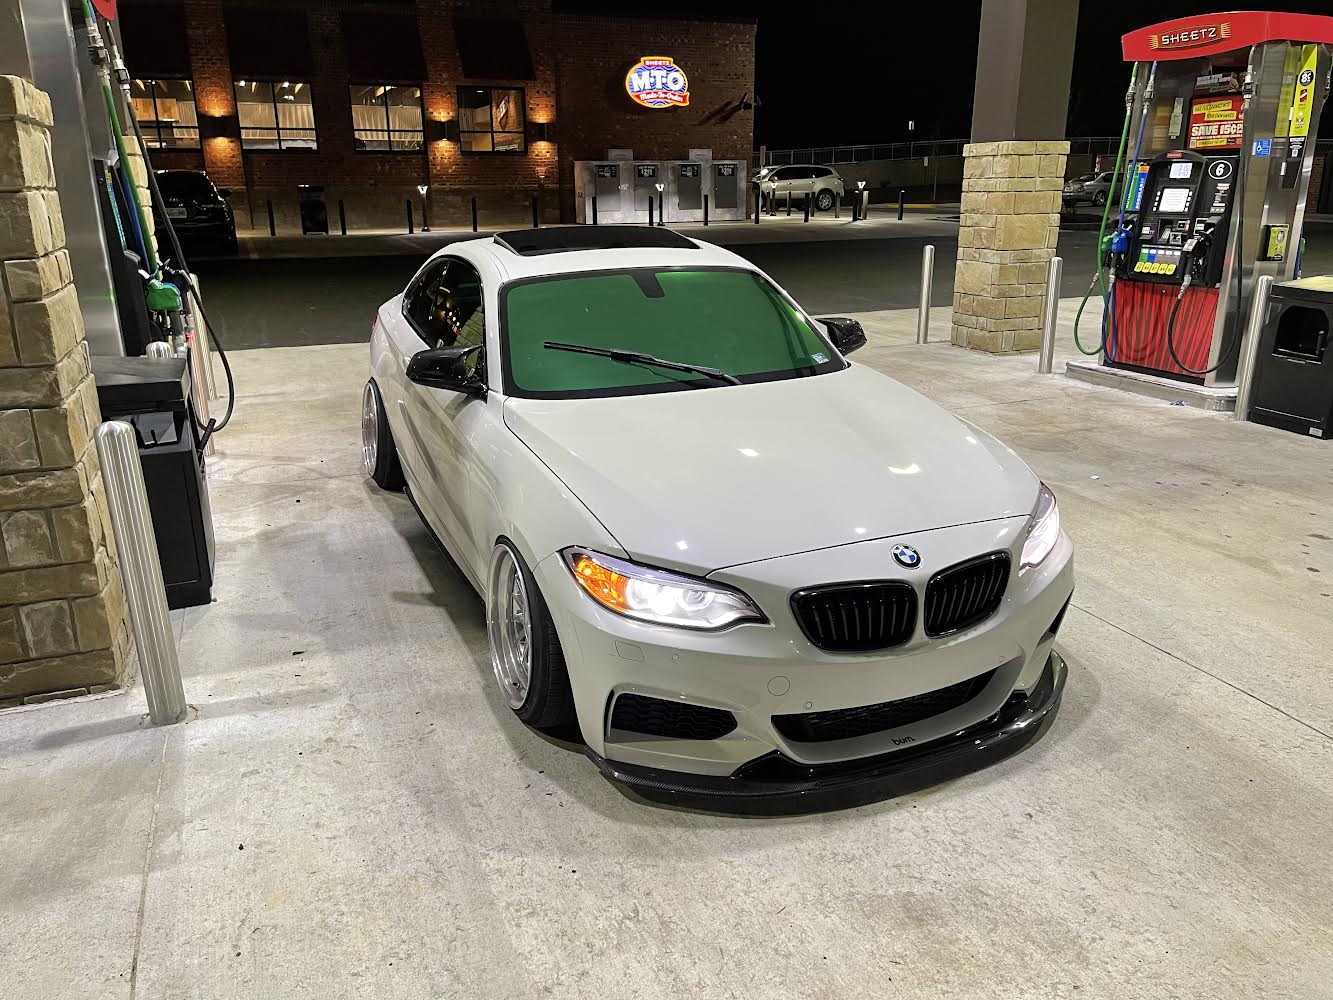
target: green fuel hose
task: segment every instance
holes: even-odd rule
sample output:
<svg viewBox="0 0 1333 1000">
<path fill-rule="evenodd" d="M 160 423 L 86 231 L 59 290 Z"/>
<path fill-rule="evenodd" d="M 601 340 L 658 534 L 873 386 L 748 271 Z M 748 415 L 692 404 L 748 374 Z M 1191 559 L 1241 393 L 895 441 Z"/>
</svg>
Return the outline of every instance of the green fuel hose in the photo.
<svg viewBox="0 0 1333 1000">
<path fill-rule="evenodd" d="M 104 65 L 102 69 L 102 90 L 122 170 L 129 172 L 129 160 L 125 146 L 124 135 L 108 71 Z M 148 258 L 147 269 L 151 275 L 157 272 L 159 263 L 150 233 L 151 224 L 138 193 L 138 189 L 131 176 L 127 186 L 143 239 L 143 246 Z M 82 0 L 82 6 L 87 24 L 92 32 L 98 33 L 98 22 L 89 0 Z"/>
<path fill-rule="evenodd" d="M 1102 335 L 1095 349 L 1089 350 L 1083 346 L 1079 337 L 1079 324 L 1094 285 L 1100 282 L 1103 300 L 1109 294 L 1103 265 L 1105 230 L 1113 202 L 1110 196 L 1115 190 L 1115 184 L 1121 173 L 1133 108 L 1132 95 L 1135 87 L 1138 67 L 1136 62 L 1131 72 L 1129 90 L 1131 97 L 1126 102 L 1126 111 L 1114 170 L 1098 232 L 1098 238 L 1094 250 L 1096 261 L 1095 275 L 1084 294 L 1075 318 L 1073 331 L 1075 346 L 1085 356 L 1097 355 L 1106 348 L 1106 327 L 1109 317 L 1103 316 Z M 1124 199 L 1128 185 L 1121 183 L 1120 200 Z"/>
</svg>

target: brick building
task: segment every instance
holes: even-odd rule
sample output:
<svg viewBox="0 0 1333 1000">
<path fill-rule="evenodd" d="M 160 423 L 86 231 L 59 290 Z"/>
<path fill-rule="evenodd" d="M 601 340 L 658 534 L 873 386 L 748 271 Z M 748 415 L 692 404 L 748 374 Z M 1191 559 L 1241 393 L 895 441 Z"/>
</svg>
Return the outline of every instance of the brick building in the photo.
<svg viewBox="0 0 1333 1000">
<path fill-rule="evenodd" d="M 464 224 L 476 196 L 484 227 L 526 219 L 535 192 L 540 193 L 545 220 L 574 219 L 574 161 L 605 158 L 609 149 L 630 149 L 641 159 L 686 159 L 689 149 L 710 148 L 715 159 L 748 160 L 752 149 L 755 27 L 753 21 L 611 17 L 576 13 L 577 6 L 538 0 L 494 4 L 433 0 L 121 0 L 120 21 L 128 68 L 134 80 L 134 106 L 157 168 L 203 168 L 220 188 L 227 188 L 240 228 L 267 228 L 267 202 L 272 202 L 279 230 L 299 230 L 298 185 L 322 185 L 336 231 L 338 201 L 344 202 L 348 228 L 404 226 L 408 199 L 420 213 L 419 185 L 429 185 L 431 222 Z M 689 106 L 650 109 L 633 101 L 626 90 L 626 71 L 644 55 L 670 56 L 689 77 Z"/>
</svg>

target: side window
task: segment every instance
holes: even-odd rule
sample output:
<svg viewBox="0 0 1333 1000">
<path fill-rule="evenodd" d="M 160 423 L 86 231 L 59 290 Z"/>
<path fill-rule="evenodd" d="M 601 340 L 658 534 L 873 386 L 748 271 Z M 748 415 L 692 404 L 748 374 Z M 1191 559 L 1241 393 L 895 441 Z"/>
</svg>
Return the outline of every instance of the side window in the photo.
<svg viewBox="0 0 1333 1000">
<path fill-rule="evenodd" d="M 786 181 L 795 179 L 799 176 L 799 172 L 798 168 L 792 167 L 783 167 L 774 172 L 773 179 L 780 181 Z"/>
<path fill-rule="evenodd" d="M 445 269 L 436 282 L 428 304 L 426 322 L 421 328 L 428 347 L 435 348 L 454 346 L 480 346 L 482 349 L 470 355 L 467 362 L 470 371 L 484 376 L 485 319 L 481 281 L 477 272 L 471 265 L 459 260 L 449 260 Z"/>
<path fill-rule="evenodd" d="M 419 336 L 426 340 L 425 332 L 428 327 L 430 306 L 449 260 L 441 260 L 428 265 L 409 288 L 404 297 L 403 308 L 404 313 L 414 327 Z"/>
</svg>

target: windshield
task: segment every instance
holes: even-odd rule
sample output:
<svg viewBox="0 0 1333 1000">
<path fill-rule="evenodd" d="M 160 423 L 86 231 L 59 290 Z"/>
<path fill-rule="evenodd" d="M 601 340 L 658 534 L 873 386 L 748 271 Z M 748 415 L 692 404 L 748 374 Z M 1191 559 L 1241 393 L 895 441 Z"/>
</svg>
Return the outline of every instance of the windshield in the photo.
<svg viewBox="0 0 1333 1000">
<path fill-rule="evenodd" d="M 717 369 L 748 383 L 806 376 L 840 370 L 845 364 L 794 306 L 763 276 L 741 269 L 646 269 L 571 275 L 517 282 L 502 292 L 502 353 L 507 394 L 526 397 L 563 398 L 636 394 L 719 386 L 716 378 L 543 347 L 547 341 L 649 354 L 668 361 Z"/>
</svg>

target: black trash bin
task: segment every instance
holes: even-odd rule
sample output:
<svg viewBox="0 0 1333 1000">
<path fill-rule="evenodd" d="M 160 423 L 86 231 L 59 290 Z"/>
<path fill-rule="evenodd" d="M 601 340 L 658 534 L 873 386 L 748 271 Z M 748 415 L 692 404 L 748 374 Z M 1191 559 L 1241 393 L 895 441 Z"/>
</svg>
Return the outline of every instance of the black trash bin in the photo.
<svg viewBox="0 0 1333 1000">
<path fill-rule="evenodd" d="M 92 365 L 102 417 L 130 422 L 136 432 L 146 492 L 170 609 L 210 604 L 215 552 L 209 493 L 199 435 L 190 401 L 190 382 L 184 358 L 121 357 L 93 356 Z"/>
<path fill-rule="evenodd" d="M 324 187 L 319 185 L 298 185 L 298 200 L 303 234 L 329 234 L 328 210 L 324 194 Z"/>
<path fill-rule="evenodd" d="M 1333 347 L 1330 343 L 1330 329 L 1333 324 L 1333 276 L 1319 276 L 1272 285 L 1268 317 L 1261 333 L 1255 364 L 1250 417 L 1251 421 L 1325 439 L 1333 437 Z"/>
</svg>

